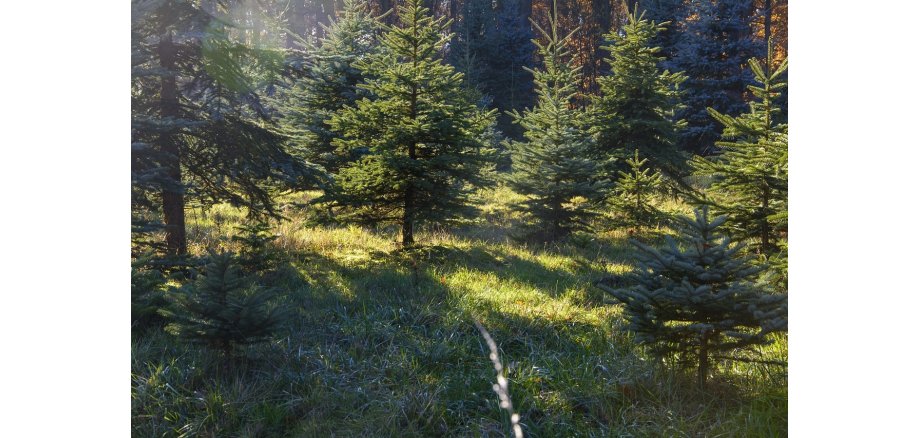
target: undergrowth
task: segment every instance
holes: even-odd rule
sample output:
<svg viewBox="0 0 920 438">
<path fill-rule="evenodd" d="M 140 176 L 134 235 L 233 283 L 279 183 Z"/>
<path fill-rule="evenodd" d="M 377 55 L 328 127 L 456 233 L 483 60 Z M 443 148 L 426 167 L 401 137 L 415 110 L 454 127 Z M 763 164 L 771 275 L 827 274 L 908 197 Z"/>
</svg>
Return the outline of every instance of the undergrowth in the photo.
<svg viewBox="0 0 920 438">
<path fill-rule="evenodd" d="M 272 249 L 279 257 L 270 281 L 283 292 L 284 305 L 297 314 L 271 343 L 250 348 L 230 366 L 213 352 L 188 345 L 157 329 L 135 335 L 132 345 L 132 424 L 134 436 L 272 437 L 331 436 L 446 436 L 497 437 L 509 434 L 510 422 L 491 387 L 495 380 L 488 349 L 473 321 L 479 320 L 496 341 L 510 381 L 513 403 L 526 436 L 782 436 L 786 435 L 787 398 L 785 369 L 777 366 L 721 362 L 706 392 L 698 390 L 692 372 L 680 372 L 645 355 L 620 328 L 623 324 L 617 306 L 607 304 L 591 283 L 602 276 L 626 272 L 634 266 L 629 236 L 656 244 L 668 229 L 621 230 L 574 236 L 561 243 L 540 245 L 517 241 L 508 233 L 522 220 L 507 207 L 517 196 L 502 188 L 481 193 L 483 215 L 450 230 L 427 230 L 416 238 L 425 245 L 409 251 L 400 248 L 396 229 L 374 229 L 341 225 L 318 225 L 309 216 L 317 211 L 298 206 L 316 194 L 304 193 L 287 196 L 289 221 L 274 222 Z M 222 205 L 189 213 L 190 251 L 201 255 L 209 248 L 239 251 L 233 229 L 245 220 L 245 212 Z M 765 357 L 786 360 L 785 336 L 763 351 Z M 679 212 L 684 206 L 667 201 L 662 209 Z"/>
</svg>

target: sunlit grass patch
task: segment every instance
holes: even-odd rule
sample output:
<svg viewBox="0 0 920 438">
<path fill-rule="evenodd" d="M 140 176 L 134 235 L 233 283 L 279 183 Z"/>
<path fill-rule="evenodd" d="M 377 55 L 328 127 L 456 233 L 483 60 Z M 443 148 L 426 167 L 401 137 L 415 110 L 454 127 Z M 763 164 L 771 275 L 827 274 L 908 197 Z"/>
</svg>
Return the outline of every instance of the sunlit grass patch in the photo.
<svg viewBox="0 0 920 438">
<path fill-rule="evenodd" d="M 603 304 L 602 294 L 590 285 L 597 279 L 633 269 L 635 256 L 630 237 L 657 245 L 670 230 L 597 230 L 598 235 L 540 246 L 508 239 L 508 230 L 523 219 L 509 207 L 518 196 L 501 188 L 481 193 L 484 215 L 452 229 L 423 228 L 417 235 L 419 249 L 402 250 L 396 229 L 341 225 L 314 225 L 298 205 L 311 200 L 316 194 L 291 194 L 284 198 L 293 204 L 284 213 L 291 220 L 270 222 L 277 237 L 272 246 L 286 260 L 285 272 L 273 281 L 288 294 L 285 303 L 298 313 L 278 340 L 252 349 L 237 365 L 228 368 L 208 351 L 185 345 L 162 333 L 152 333 L 132 342 L 132 425 L 135 436 L 500 436 L 508 432 L 508 420 L 491 389 L 495 375 L 472 317 L 479 318 L 496 340 L 511 383 L 511 395 L 527 436 L 782 436 L 786 429 L 786 379 L 783 367 L 743 363 L 719 364 L 712 393 L 698 392 L 691 374 L 665 368 L 644 353 L 623 330 L 619 306 Z M 245 221 L 245 213 L 228 206 L 218 206 L 189 216 L 193 252 L 200 254 L 213 245 L 233 249 L 233 228 Z M 765 357 L 785 359 L 787 340 L 779 336 L 776 343 L 763 348 Z"/>
</svg>

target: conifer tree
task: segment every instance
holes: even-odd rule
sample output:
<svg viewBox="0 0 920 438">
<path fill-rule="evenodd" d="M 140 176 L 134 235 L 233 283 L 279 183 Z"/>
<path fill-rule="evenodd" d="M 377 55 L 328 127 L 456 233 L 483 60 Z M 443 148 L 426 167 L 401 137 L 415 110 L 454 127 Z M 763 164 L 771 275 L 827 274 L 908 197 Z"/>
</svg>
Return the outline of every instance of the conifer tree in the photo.
<svg viewBox="0 0 920 438">
<path fill-rule="evenodd" d="M 647 159 L 640 159 L 638 150 L 636 150 L 633 157 L 625 161 L 629 167 L 629 172 L 620 171 L 616 187 L 616 197 L 613 202 L 626 216 L 629 224 L 635 226 L 648 226 L 659 214 L 658 210 L 651 204 L 652 197 L 661 190 L 661 174 L 646 167 Z"/>
<path fill-rule="evenodd" d="M 605 61 L 610 65 L 610 74 L 598 78 L 601 94 L 595 102 L 598 157 L 626 159 L 634 149 L 648 159 L 652 167 L 670 177 L 675 178 L 683 173 L 685 160 L 676 145 L 679 130 L 684 126 L 683 121 L 676 120 L 675 113 L 680 107 L 680 85 L 686 78 L 681 74 L 661 70 L 659 65 L 663 58 L 659 55 L 660 49 L 651 45 L 655 37 L 666 28 L 665 24 L 652 22 L 640 15 L 637 6 L 630 15 L 621 32 L 611 32 L 605 36 L 611 42 L 601 47 L 611 54 Z"/>
<path fill-rule="evenodd" d="M 532 87 L 533 79 L 531 70 L 534 66 L 534 47 L 531 41 L 534 37 L 533 30 L 528 20 L 531 10 L 531 2 L 527 0 L 502 0 L 496 12 L 496 26 L 489 39 L 490 55 L 483 60 L 486 64 L 487 68 L 483 75 L 483 90 L 493 97 L 493 107 L 499 111 L 497 128 L 510 138 L 518 140 L 522 138 L 519 125 L 514 124 L 510 112 L 523 110 L 533 104 L 535 94 Z"/>
<path fill-rule="evenodd" d="M 506 181 L 513 190 L 528 197 L 519 208 L 535 218 L 544 237 L 552 241 L 565 236 L 573 230 L 585 225 L 585 219 L 594 214 L 585 207 L 599 200 L 607 185 L 606 181 L 598 181 L 599 165 L 589 156 L 594 146 L 589 130 L 589 117 L 586 111 L 574 105 L 580 75 L 572 60 L 567 46 L 573 33 L 562 38 L 558 33 L 557 14 L 550 14 L 550 28 L 545 30 L 532 20 L 533 25 L 543 36 L 544 41 L 534 40 L 544 65 L 542 70 L 532 69 L 537 96 L 536 106 L 521 113 L 513 112 L 513 120 L 523 128 L 525 140 L 510 142 L 513 169 Z"/>
<path fill-rule="evenodd" d="M 495 27 L 495 14 L 490 0 L 467 0 L 462 3 L 458 16 L 452 22 L 454 38 L 449 45 L 449 62 L 464 74 L 464 78 L 470 86 L 482 90 L 482 83 L 487 73 L 485 61 L 495 54 L 489 40 L 492 36 L 492 31 Z"/>
<path fill-rule="evenodd" d="M 356 63 L 374 54 L 379 48 L 380 20 L 371 14 L 368 3 L 360 0 L 346 0 L 338 17 L 330 26 L 322 26 L 326 33 L 316 48 L 303 48 L 302 55 L 308 65 L 304 76 L 296 80 L 289 88 L 281 90 L 275 103 L 282 115 L 279 122 L 283 133 L 289 137 L 288 143 L 290 151 L 308 161 L 323 166 L 328 172 L 334 172 L 345 163 L 354 158 L 351 154 L 337 150 L 332 141 L 336 135 L 327 124 L 327 120 L 340 109 L 354 104 L 359 99 L 368 95 L 367 91 L 357 87 L 366 77 Z"/>
<path fill-rule="evenodd" d="M 149 257 L 140 257 L 132 261 L 131 274 L 131 307 L 132 333 L 136 334 L 162 322 L 162 316 L 157 312 L 167 304 L 164 291 L 166 280 L 164 273 L 157 269 L 152 269 L 145 264 L 149 261 Z"/>
<path fill-rule="evenodd" d="M 760 253 L 771 254 L 777 250 L 776 240 L 786 229 L 787 217 L 788 169 L 788 125 L 776 122 L 780 109 L 776 102 L 786 84 L 780 80 L 788 65 L 788 61 L 784 60 L 774 69 L 769 62 L 762 62 L 752 58 L 748 64 L 759 85 L 752 85 L 748 87 L 757 100 L 750 103 L 750 111 L 735 117 L 723 114 L 710 107 L 710 115 L 724 126 L 723 141 L 716 143 L 721 153 L 709 159 L 698 157 L 692 161 L 696 173 L 713 177 L 714 181 L 709 192 L 718 212 L 728 215 L 732 234 L 738 239 L 756 239 L 754 246 Z"/>
<path fill-rule="evenodd" d="M 224 202 L 248 208 L 251 214 L 278 216 L 271 192 L 282 189 L 316 187 L 322 175 L 314 167 L 290 155 L 283 147 L 282 138 L 265 127 L 269 117 L 259 98 L 253 75 L 270 76 L 281 56 L 274 51 L 253 49 L 230 38 L 231 25 L 204 11 L 198 3 L 185 0 L 169 0 L 157 2 L 132 1 L 132 126 L 132 217 L 135 231 L 146 231 L 160 225 L 165 232 L 165 252 L 170 255 L 186 255 L 185 206 L 190 198 L 203 203 Z M 163 220 L 150 220 L 151 213 Z"/>
<path fill-rule="evenodd" d="M 414 243 L 414 227 L 419 222 L 442 222 L 474 211 L 467 200 L 472 189 L 483 183 L 481 169 L 492 161 L 483 144 L 483 134 L 493 122 L 494 112 L 481 111 L 464 85 L 463 75 L 444 63 L 441 53 L 451 36 L 447 31 L 449 23 L 442 18 L 434 19 L 421 0 L 409 0 L 398 8 L 397 25 L 387 27 L 382 39 L 381 53 L 358 62 L 358 66 L 367 79 L 359 86 L 368 92 L 368 96 L 341 110 L 332 117 L 330 124 L 339 137 L 332 142 L 344 150 L 366 149 L 368 153 L 360 161 L 347 165 L 337 174 L 335 188 L 324 197 L 354 211 L 353 216 L 369 222 L 399 222 L 402 227 L 402 244 L 407 245 Z"/>
<path fill-rule="evenodd" d="M 729 355 L 770 343 L 769 333 L 786 330 L 787 322 L 786 295 L 768 293 L 753 281 L 765 267 L 752 264 L 751 256 L 741 254 L 742 245 L 732 245 L 728 238 L 719 233 L 718 228 L 726 222 L 726 216 L 720 216 L 710 221 L 707 208 L 695 212 L 695 219 L 681 218 L 680 231 L 685 241 L 681 247 L 669 236 L 668 247 L 658 250 L 638 242 L 632 242 L 641 252 L 638 269 L 627 275 L 626 281 L 635 285 L 626 289 L 615 289 L 601 282 L 596 285 L 624 304 L 624 314 L 628 322 L 627 330 L 634 332 L 639 343 L 648 345 L 653 354 L 663 358 L 675 355 L 684 363 L 696 361 L 700 386 L 704 386 L 709 373 L 709 359 L 733 359 Z"/>
<path fill-rule="evenodd" d="M 659 32 L 651 42 L 651 46 L 660 48 L 661 61 L 660 66 L 665 69 L 673 71 L 679 71 L 675 67 L 674 62 L 687 19 L 688 9 L 687 0 L 640 0 L 636 3 L 640 9 L 645 10 L 645 18 L 656 23 L 668 23 L 665 29 Z"/>
<path fill-rule="evenodd" d="M 238 234 L 232 237 L 232 241 L 239 243 L 241 246 L 239 253 L 239 263 L 244 270 L 249 273 L 256 273 L 270 269 L 274 264 L 276 258 L 273 253 L 270 246 L 272 242 L 276 240 L 278 236 L 272 233 L 270 225 L 266 221 L 258 220 L 250 220 L 249 222 L 237 227 Z"/>
<path fill-rule="evenodd" d="M 285 320 L 287 316 L 284 310 L 270 303 L 277 297 L 277 290 L 263 288 L 253 284 L 240 273 L 240 268 L 231 253 L 211 253 L 211 259 L 204 271 L 193 283 L 187 284 L 171 293 L 172 306 L 163 312 L 170 322 L 166 327 L 169 332 L 183 338 L 219 349 L 229 356 L 236 347 L 261 342 L 268 340 Z"/>
<path fill-rule="evenodd" d="M 696 153 L 708 153 L 712 151 L 714 143 L 719 137 L 720 130 L 717 123 L 709 116 L 707 108 L 713 108 L 724 114 L 737 114 L 745 109 L 745 86 L 751 83 L 751 73 L 743 68 L 747 59 L 758 56 L 762 49 L 753 37 L 753 0 L 690 1 L 688 14 L 690 18 L 680 39 L 678 50 L 672 65 L 685 73 L 688 79 L 683 85 L 685 90 L 683 100 L 685 106 L 677 116 L 687 121 L 687 128 L 681 132 L 679 144 L 683 150 Z"/>
</svg>

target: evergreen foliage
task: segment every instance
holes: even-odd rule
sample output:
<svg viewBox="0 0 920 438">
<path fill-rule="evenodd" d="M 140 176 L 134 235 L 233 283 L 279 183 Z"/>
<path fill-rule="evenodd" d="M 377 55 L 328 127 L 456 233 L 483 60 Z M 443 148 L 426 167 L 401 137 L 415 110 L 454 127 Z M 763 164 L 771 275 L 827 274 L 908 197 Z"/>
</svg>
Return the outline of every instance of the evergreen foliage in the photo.
<svg viewBox="0 0 920 438">
<path fill-rule="evenodd" d="M 615 289 L 599 283 L 599 287 L 624 304 L 624 315 L 628 321 L 627 329 L 635 334 L 638 342 L 648 345 L 654 354 L 661 357 L 676 355 L 685 363 L 696 360 L 700 385 L 704 386 L 709 373 L 709 359 L 730 359 L 732 354 L 744 349 L 756 352 L 751 347 L 770 343 L 769 333 L 786 330 L 787 322 L 786 295 L 767 293 L 754 281 L 765 267 L 752 264 L 752 258 L 741 253 L 742 245 L 732 245 L 729 239 L 718 232 L 718 228 L 728 219 L 722 215 L 710 221 L 707 207 L 695 213 L 695 220 L 681 217 L 680 230 L 685 240 L 683 249 L 672 239 L 668 238 L 668 247 L 658 250 L 638 242 L 633 242 L 642 254 L 638 268 L 625 279 L 636 286 L 626 289 Z"/>
<path fill-rule="evenodd" d="M 337 150 L 332 141 L 336 135 L 326 123 L 334 113 L 368 95 L 367 91 L 357 87 L 366 77 L 356 65 L 358 61 L 371 56 L 378 51 L 380 27 L 379 19 L 371 14 L 368 4 L 360 0 L 345 0 L 342 12 L 330 26 L 324 26 L 325 36 L 316 48 L 304 48 L 302 56 L 308 63 L 304 77 L 299 78 L 288 88 L 280 91 L 275 103 L 282 115 L 279 121 L 283 133 L 289 137 L 288 146 L 291 153 L 305 160 L 323 166 L 328 172 L 335 172 L 345 163 L 356 158 L 354 154 Z"/>
<path fill-rule="evenodd" d="M 185 207 L 188 197 L 204 203 L 225 202 L 248 208 L 253 214 L 277 215 L 272 194 L 276 189 L 315 187 L 322 175 L 309 164 L 294 158 L 283 147 L 282 138 L 266 128 L 268 113 L 260 103 L 255 76 L 270 77 L 280 64 L 280 54 L 275 51 L 254 49 L 229 38 L 230 24 L 204 11 L 196 1 L 170 0 L 161 2 L 132 1 L 132 214 L 136 228 L 143 229 L 161 223 L 166 233 L 166 253 L 178 256 L 186 253 Z M 144 210 L 162 214 L 163 221 L 151 221 L 143 215 Z"/>
<path fill-rule="evenodd" d="M 610 53 L 610 57 L 605 59 L 610 67 L 610 74 L 598 78 L 601 94 L 595 101 L 598 156 L 604 159 L 615 158 L 622 160 L 628 158 L 628 153 L 636 150 L 650 161 L 652 167 L 675 179 L 683 173 L 685 159 L 676 146 L 679 131 L 685 123 L 675 119 L 675 113 L 681 108 L 679 87 L 685 78 L 682 74 L 661 70 L 659 65 L 663 59 L 659 54 L 660 48 L 651 45 L 658 33 L 666 29 L 665 24 L 647 20 L 635 8 L 621 32 L 611 32 L 605 36 L 611 42 L 601 47 Z"/>
<path fill-rule="evenodd" d="M 528 20 L 529 9 L 525 8 L 531 3 L 524 0 L 505 0 L 500 2 L 496 15 L 496 28 L 490 39 L 490 56 L 484 59 L 487 69 L 483 79 L 483 90 L 493 97 L 493 105 L 499 112 L 497 128 L 511 138 L 518 140 L 523 137 L 519 125 L 515 124 L 508 112 L 521 111 L 532 105 L 535 98 L 535 91 L 531 86 L 533 82 L 532 70 L 535 58 L 534 47 L 531 43 L 535 36 Z"/>
<path fill-rule="evenodd" d="M 448 46 L 449 53 L 448 60 L 459 71 L 464 74 L 464 78 L 471 87 L 480 89 L 484 78 L 488 73 L 486 70 L 485 61 L 495 54 L 491 45 L 492 32 L 495 27 L 495 14 L 490 0 L 465 0 L 461 5 L 459 17 L 452 22 L 454 37 Z"/>
<path fill-rule="evenodd" d="M 662 58 L 660 66 L 665 69 L 677 72 L 674 63 L 680 44 L 688 14 L 688 2 L 684 0 L 640 0 L 636 4 L 639 9 L 645 11 L 644 16 L 650 21 L 657 23 L 668 23 L 666 27 L 657 34 L 649 44 L 653 47 L 659 47 Z"/>
<path fill-rule="evenodd" d="M 625 161 L 629 167 L 629 172 L 619 171 L 619 178 L 615 189 L 616 193 L 613 203 L 619 210 L 625 214 L 628 224 L 634 226 L 649 226 L 656 219 L 660 217 L 660 213 L 651 203 L 653 196 L 661 191 L 662 175 L 646 167 L 647 159 L 640 159 L 638 150 L 636 150 L 633 157 Z"/>
<path fill-rule="evenodd" d="M 450 44 L 450 60 L 464 76 L 469 85 L 484 94 L 484 101 L 498 110 L 497 129 L 506 135 L 520 140 L 520 129 L 506 112 L 525 109 L 533 101 L 532 77 L 526 68 L 533 67 L 534 51 L 531 42 L 533 35 L 528 19 L 530 3 L 519 0 L 509 0 L 498 2 L 494 8 L 492 0 L 467 0 L 462 3 L 459 16 L 454 25 L 456 36 Z"/>
<path fill-rule="evenodd" d="M 747 59 L 758 56 L 762 52 L 761 44 L 754 39 L 752 23 L 753 11 L 753 0 L 726 0 L 710 1 L 690 1 L 687 26 L 680 39 L 679 47 L 673 63 L 674 68 L 682 70 L 688 78 L 684 85 L 686 91 L 683 100 L 686 107 L 677 115 L 687 121 L 687 128 L 681 132 L 680 146 L 685 150 L 696 153 L 710 153 L 721 130 L 708 113 L 708 107 L 725 114 L 736 114 L 742 112 L 745 106 L 745 86 L 751 83 L 751 73 L 743 68 Z"/>
<path fill-rule="evenodd" d="M 168 304 L 165 294 L 164 287 L 166 283 L 166 276 L 159 270 L 150 268 L 146 262 L 150 256 L 139 258 L 132 263 L 131 272 L 131 307 L 132 333 L 141 332 L 151 327 L 161 324 L 163 319 L 158 312 Z"/>
<path fill-rule="evenodd" d="M 600 172 L 597 162 L 589 157 L 594 145 L 589 131 L 589 117 L 586 111 L 574 105 L 579 79 L 579 69 L 574 66 L 567 45 L 572 34 L 560 38 L 556 16 L 552 13 L 548 32 L 533 21 L 534 27 L 543 35 L 545 42 L 534 40 L 544 64 L 543 70 L 532 69 L 537 96 L 536 106 L 521 113 L 512 112 L 513 120 L 524 129 L 524 140 L 509 142 L 512 159 L 512 172 L 507 178 L 509 187 L 528 198 L 519 208 L 537 220 L 543 238 L 553 240 L 566 236 L 573 230 L 586 225 L 585 219 L 594 214 L 586 207 L 600 199 L 607 183 L 596 179 Z"/>
<path fill-rule="evenodd" d="M 169 332 L 180 337 L 216 348 L 229 355 L 239 346 L 268 341 L 287 318 L 286 312 L 271 303 L 277 296 L 277 290 L 263 288 L 254 284 L 241 274 L 239 266 L 231 253 L 211 253 L 211 259 L 204 271 L 195 281 L 175 290 L 169 295 L 172 303 L 169 309 L 163 312 L 170 322 L 166 327 Z"/>
<path fill-rule="evenodd" d="M 244 270 L 249 273 L 255 273 L 264 271 L 272 268 L 277 261 L 271 248 L 272 242 L 276 240 L 278 236 L 273 233 L 269 224 L 265 221 L 256 220 L 252 220 L 238 227 L 237 228 L 237 234 L 232 237 L 232 241 L 239 243 L 241 247 L 239 254 L 239 263 Z"/>
<path fill-rule="evenodd" d="M 728 215 L 733 236 L 737 239 L 756 239 L 754 246 L 760 253 L 771 254 L 777 250 L 777 241 L 787 229 L 788 160 L 788 125 L 776 122 L 780 109 L 776 102 L 786 84 L 780 80 L 788 65 L 788 60 L 784 60 L 774 70 L 769 63 L 751 59 L 749 65 L 759 85 L 752 85 L 748 87 L 757 100 L 751 102 L 749 112 L 733 117 L 710 108 L 710 115 L 724 126 L 723 141 L 717 142 L 722 152 L 711 159 L 697 157 L 692 162 L 696 173 L 713 177 L 714 181 L 710 189 L 711 199 L 719 212 Z"/>
<path fill-rule="evenodd" d="M 449 23 L 441 18 L 435 20 L 420 0 L 410 0 L 398 8 L 397 25 L 387 27 L 382 39 L 382 52 L 356 63 L 367 79 L 359 86 L 370 94 L 335 114 L 329 123 L 339 137 L 332 143 L 343 150 L 367 149 L 368 154 L 343 168 L 336 177 L 336 187 L 322 198 L 351 209 L 355 218 L 370 222 L 399 222 L 402 226 L 402 241 L 406 246 L 414 242 L 414 227 L 417 222 L 441 222 L 473 212 L 468 197 L 474 187 L 483 184 L 482 170 L 492 159 L 483 143 L 483 136 L 495 118 L 493 112 L 482 111 L 464 85 L 463 75 L 443 62 L 441 53 L 451 37 L 447 30 Z"/>
</svg>

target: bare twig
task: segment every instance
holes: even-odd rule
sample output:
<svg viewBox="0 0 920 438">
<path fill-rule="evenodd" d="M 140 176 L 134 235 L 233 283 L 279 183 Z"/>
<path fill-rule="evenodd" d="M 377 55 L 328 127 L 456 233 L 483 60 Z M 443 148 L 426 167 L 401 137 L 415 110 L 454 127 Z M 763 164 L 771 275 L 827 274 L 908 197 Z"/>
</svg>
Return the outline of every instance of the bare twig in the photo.
<svg viewBox="0 0 920 438">
<path fill-rule="evenodd" d="M 510 415 L 513 433 L 515 438 L 523 438 L 523 434 L 522 429 L 519 423 L 521 417 L 514 412 L 508 386 L 508 380 L 504 377 L 503 366 L 499 358 L 497 345 L 488 332 L 479 321 L 474 319 L 474 323 L 489 346 L 490 352 L 489 357 L 493 364 L 497 375 L 497 383 L 493 385 L 493 389 L 499 397 L 500 401 L 500 407 L 506 410 Z"/>
</svg>

